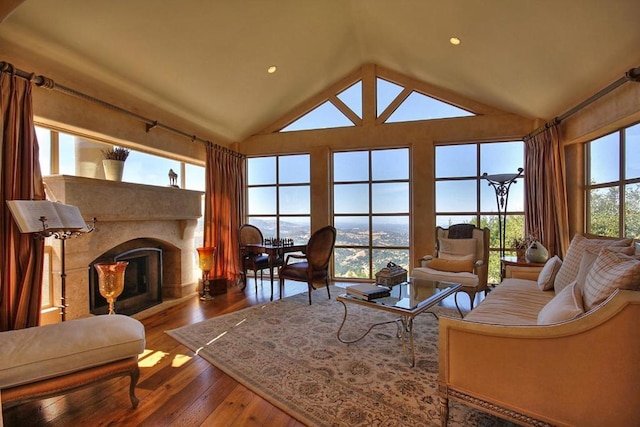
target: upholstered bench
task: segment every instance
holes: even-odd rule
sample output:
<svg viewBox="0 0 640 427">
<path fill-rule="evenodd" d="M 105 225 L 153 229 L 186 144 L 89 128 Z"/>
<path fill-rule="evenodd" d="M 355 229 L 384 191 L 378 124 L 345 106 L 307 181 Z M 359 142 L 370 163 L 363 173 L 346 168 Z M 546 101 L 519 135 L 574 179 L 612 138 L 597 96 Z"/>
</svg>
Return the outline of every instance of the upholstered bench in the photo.
<svg viewBox="0 0 640 427">
<path fill-rule="evenodd" d="M 135 394 L 135 387 L 139 377 L 138 356 L 145 349 L 145 334 L 144 327 L 138 320 L 122 315 L 101 315 L 93 317 L 73 320 L 56 324 L 4 332 L 0 332 L 0 391 L 3 406 L 7 407 L 32 400 L 50 397 L 80 388 L 107 379 L 123 376 L 131 376 L 129 395 L 133 408 L 137 407 L 139 401 Z"/>
</svg>

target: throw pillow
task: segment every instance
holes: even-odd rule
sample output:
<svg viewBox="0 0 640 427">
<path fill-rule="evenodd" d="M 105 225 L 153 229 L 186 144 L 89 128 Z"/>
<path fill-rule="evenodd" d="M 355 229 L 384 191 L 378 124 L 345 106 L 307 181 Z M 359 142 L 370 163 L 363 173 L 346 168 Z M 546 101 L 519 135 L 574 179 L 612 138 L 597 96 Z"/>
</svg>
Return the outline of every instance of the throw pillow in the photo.
<svg viewBox="0 0 640 427">
<path fill-rule="evenodd" d="M 466 239 L 457 239 L 439 238 L 438 243 L 439 253 L 438 257 L 443 259 L 466 260 L 473 260 L 475 263 L 476 257 L 476 238 Z"/>
<path fill-rule="evenodd" d="M 609 239 L 589 239 L 577 233 L 572 240 L 561 267 L 556 276 L 554 282 L 555 293 L 559 293 L 563 288 L 576 279 L 584 251 L 588 249 L 597 253 L 600 248 L 607 246 L 630 246 L 634 240 L 630 239 L 615 240 Z"/>
<path fill-rule="evenodd" d="M 554 284 L 554 280 L 557 273 L 562 265 L 562 261 L 557 255 L 554 256 L 546 262 L 538 277 L 537 283 L 539 289 L 545 291 L 553 289 Z"/>
<path fill-rule="evenodd" d="M 571 320 L 579 316 L 584 313 L 584 309 L 583 305 L 582 296 L 575 281 L 567 286 L 541 309 L 538 315 L 537 322 L 538 325 L 546 325 Z"/>
<path fill-rule="evenodd" d="M 474 262 L 473 260 L 456 260 L 450 259 L 434 258 L 428 265 L 428 267 L 436 270 L 450 272 L 473 272 Z"/>
<path fill-rule="evenodd" d="M 632 256 L 612 251 L 606 248 L 603 248 L 594 262 L 585 280 L 583 296 L 584 306 L 587 311 L 599 304 L 611 295 L 615 289 L 640 289 L 640 260 Z"/>
<path fill-rule="evenodd" d="M 581 291 L 584 292 L 585 283 L 587 275 L 602 249 L 596 250 L 594 253 L 593 248 L 585 250 L 583 254 L 578 273 L 576 277 L 577 286 L 580 287 Z M 634 255 L 635 250 L 634 250 L 633 246 L 618 247 L 612 246 L 608 246 L 607 250 L 628 255 Z"/>
</svg>

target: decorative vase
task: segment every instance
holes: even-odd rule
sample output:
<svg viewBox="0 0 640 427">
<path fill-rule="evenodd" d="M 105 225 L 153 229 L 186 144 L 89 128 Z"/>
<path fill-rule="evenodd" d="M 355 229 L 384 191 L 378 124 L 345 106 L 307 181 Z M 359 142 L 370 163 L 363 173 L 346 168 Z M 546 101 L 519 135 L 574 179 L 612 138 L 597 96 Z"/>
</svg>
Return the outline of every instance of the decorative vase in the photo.
<svg viewBox="0 0 640 427">
<path fill-rule="evenodd" d="M 99 284 L 99 292 L 107 301 L 109 305 L 109 314 L 115 314 L 114 304 L 116 299 L 124 291 L 124 283 L 125 271 L 129 262 L 123 261 L 112 263 L 104 263 L 94 264 L 98 274 Z"/>
<path fill-rule="evenodd" d="M 546 262 L 548 258 L 548 251 L 539 241 L 535 241 L 530 244 L 531 245 L 527 248 L 525 257 L 529 262 L 542 263 Z"/>
<path fill-rule="evenodd" d="M 124 166 L 125 161 L 119 160 L 103 159 L 103 166 L 106 180 L 117 181 L 122 181 Z"/>
<path fill-rule="evenodd" d="M 516 252 L 517 260 L 521 260 L 525 259 L 526 252 L 526 248 L 521 248 L 523 249 L 516 249 Z"/>
</svg>

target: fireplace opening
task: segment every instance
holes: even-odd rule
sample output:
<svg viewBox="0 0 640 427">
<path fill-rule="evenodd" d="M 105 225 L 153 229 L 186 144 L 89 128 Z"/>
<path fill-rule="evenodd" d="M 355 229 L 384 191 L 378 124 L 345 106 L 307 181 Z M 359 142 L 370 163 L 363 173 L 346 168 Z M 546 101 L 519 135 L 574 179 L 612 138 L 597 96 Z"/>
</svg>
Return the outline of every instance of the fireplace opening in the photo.
<svg viewBox="0 0 640 427">
<path fill-rule="evenodd" d="M 123 293 L 115 301 L 115 310 L 117 314 L 132 315 L 162 302 L 162 249 L 145 247 L 129 250 L 112 257 L 105 257 L 97 259 L 89 266 L 90 302 L 90 312 L 96 315 L 108 313 L 108 302 L 100 295 L 99 288 L 98 275 L 92 264 L 98 263 L 124 261 L 128 263 L 125 273 Z"/>
</svg>

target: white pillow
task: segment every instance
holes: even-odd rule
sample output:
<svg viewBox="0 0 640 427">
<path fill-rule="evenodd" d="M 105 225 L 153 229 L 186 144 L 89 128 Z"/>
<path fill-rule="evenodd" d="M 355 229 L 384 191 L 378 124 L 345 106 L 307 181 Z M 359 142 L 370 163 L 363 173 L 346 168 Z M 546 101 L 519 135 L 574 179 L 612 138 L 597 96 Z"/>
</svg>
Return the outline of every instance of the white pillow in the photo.
<svg viewBox="0 0 640 427">
<path fill-rule="evenodd" d="M 539 289 L 545 291 L 553 289 L 554 285 L 554 279 L 562 264 L 562 260 L 557 256 L 554 256 L 546 262 L 538 277 L 537 283 Z"/>
<path fill-rule="evenodd" d="M 611 239 L 589 239 L 577 233 L 572 240 L 567 252 L 564 258 L 563 263 L 554 280 L 554 288 L 557 295 L 563 288 L 573 281 L 576 280 L 583 254 L 586 249 L 596 253 L 603 247 L 608 246 L 630 246 L 633 241 L 632 239 L 613 240 Z"/>
<path fill-rule="evenodd" d="M 640 289 L 640 260 L 633 256 L 603 248 L 594 262 L 586 277 L 583 294 L 584 308 L 590 310 L 610 296 L 615 289 L 628 289 L 635 290 Z"/>
<path fill-rule="evenodd" d="M 439 246 L 439 252 L 438 257 L 445 259 L 464 260 L 471 260 L 476 261 L 476 238 L 464 239 L 460 239 L 438 238 Z"/>
<path fill-rule="evenodd" d="M 583 314 L 584 310 L 580 289 L 574 281 L 566 287 L 542 308 L 538 315 L 537 322 L 538 325 L 546 325 L 571 320 Z"/>
</svg>

